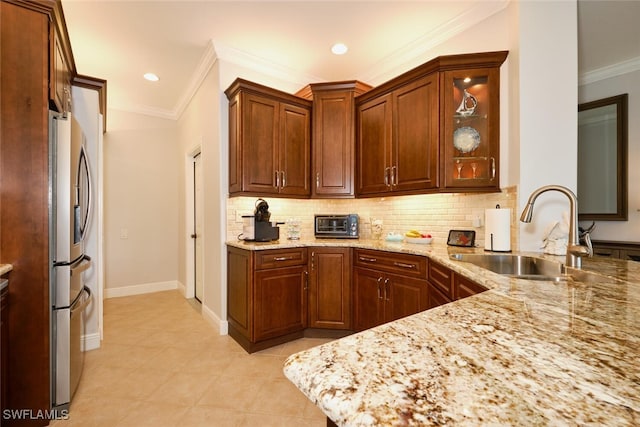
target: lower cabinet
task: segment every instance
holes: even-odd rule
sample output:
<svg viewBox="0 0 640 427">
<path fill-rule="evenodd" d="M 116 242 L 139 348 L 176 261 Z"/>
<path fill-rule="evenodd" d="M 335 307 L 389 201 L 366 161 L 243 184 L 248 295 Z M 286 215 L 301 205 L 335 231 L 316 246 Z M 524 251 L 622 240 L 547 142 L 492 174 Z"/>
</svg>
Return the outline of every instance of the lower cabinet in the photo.
<svg viewBox="0 0 640 427">
<path fill-rule="evenodd" d="M 471 280 L 454 272 L 448 268 L 434 261 L 430 261 L 428 269 L 429 291 L 429 308 L 433 308 L 450 302 L 468 297 L 487 290 L 488 289 Z"/>
<path fill-rule="evenodd" d="M 473 281 L 455 273 L 448 268 L 424 256 L 368 249 L 341 247 L 310 247 L 253 251 L 228 245 L 227 250 L 227 317 L 229 324 L 229 334 L 250 354 L 306 335 L 338 337 L 356 331 L 361 331 L 487 290 Z"/>
<path fill-rule="evenodd" d="M 630 261 L 640 261 L 640 244 L 631 242 L 600 241 L 596 241 L 592 241 L 594 253 L 594 255 L 622 259 Z"/>
<path fill-rule="evenodd" d="M 344 330 L 352 330 L 352 289 L 351 285 L 352 257 L 350 248 L 315 247 L 309 249 L 310 253 L 308 303 L 308 328 L 314 328 Z"/>
<path fill-rule="evenodd" d="M 3 414 L 5 409 L 9 406 L 7 404 L 8 394 L 8 376 L 9 372 L 8 367 L 8 358 L 9 352 L 8 343 L 8 303 L 9 297 L 8 286 L 1 290 L 0 299 L 0 358 L 1 356 L 0 365 L 0 414 Z M 4 417 L 0 415 L 0 425 L 5 424 L 1 421 Z"/>
<path fill-rule="evenodd" d="M 354 330 L 360 331 L 426 310 L 428 306 L 428 289 L 426 277 L 426 257 L 368 250 L 356 249 L 354 255 L 353 283 L 354 289 Z M 397 271 L 405 271 L 404 275 Z"/>
<path fill-rule="evenodd" d="M 307 291 L 308 285 L 307 248 L 299 248 L 259 251 L 250 251 L 228 246 L 227 252 L 227 315 L 229 323 L 229 333 L 249 354 L 297 338 L 302 337 L 307 324 Z"/>
</svg>

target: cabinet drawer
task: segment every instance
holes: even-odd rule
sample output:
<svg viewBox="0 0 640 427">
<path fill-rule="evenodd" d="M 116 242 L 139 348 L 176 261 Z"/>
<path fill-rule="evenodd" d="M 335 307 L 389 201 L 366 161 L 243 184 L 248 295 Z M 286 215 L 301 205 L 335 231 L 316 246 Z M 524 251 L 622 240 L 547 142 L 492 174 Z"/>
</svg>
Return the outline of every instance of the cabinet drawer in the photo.
<svg viewBox="0 0 640 427">
<path fill-rule="evenodd" d="M 360 249 L 354 250 L 354 265 L 368 268 L 372 268 L 380 271 L 400 274 L 404 276 L 422 278 L 426 278 L 427 264 L 427 258 L 422 256 L 403 254 L 391 252 Z"/>
<path fill-rule="evenodd" d="M 465 277 L 458 274 L 454 273 L 454 286 L 456 295 L 454 299 L 460 299 L 465 298 L 485 291 L 488 289 L 483 286 Z"/>
<path fill-rule="evenodd" d="M 453 285 L 453 272 L 449 268 L 445 267 L 434 261 L 430 260 L 428 267 L 428 278 L 429 282 L 445 296 L 451 300 L 454 298 Z"/>
<path fill-rule="evenodd" d="M 255 269 L 257 270 L 292 266 L 303 265 L 307 264 L 307 248 L 291 248 L 289 249 L 268 250 L 262 251 L 255 251 Z"/>
</svg>

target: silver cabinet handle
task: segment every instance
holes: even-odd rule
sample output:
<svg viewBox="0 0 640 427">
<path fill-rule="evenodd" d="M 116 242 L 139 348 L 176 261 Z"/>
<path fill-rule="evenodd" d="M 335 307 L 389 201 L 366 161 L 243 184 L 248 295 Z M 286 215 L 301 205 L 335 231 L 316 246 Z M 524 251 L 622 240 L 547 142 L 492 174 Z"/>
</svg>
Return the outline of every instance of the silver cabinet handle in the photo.
<svg viewBox="0 0 640 427">
<path fill-rule="evenodd" d="M 311 258 L 311 270 L 315 270 L 315 251 L 312 251 Z"/>
<path fill-rule="evenodd" d="M 409 264 L 398 262 L 394 262 L 394 266 L 401 267 L 401 268 L 414 269 L 416 268 L 416 265 L 414 264 Z"/>
<path fill-rule="evenodd" d="M 276 261 L 284 261 L 292 259 L 293 258 L 287 257 L 274 257 L 273 260 Z"/>
<path fill-rule="evenodd" d="M 377 262 L 377 259 L 375 258 L 371 258 L 360 256 L 359 259 L 360 261 L 367 262 Z"/>
<path fill-rule="evenodd" d="M 275 174 L 275 188 L 279 188 L 280 187 L 279 174 L 279 173 L 276 169 Z"/>
<path fill-rule="evenodd" d="M 386 301 L 390 301 L 390 287 L 389 282 L 390 282 L 389 278 L 386 278 L 384 282 L 384 291 L 385 299 Z"/>
<path fill-rule="evenodd" d="M 391 169 L 391 185 L 395 187 L 396 185 L 397 187 L 397 166 L 393 166 Z"/>
<path fill-rule="evenodd" d="M 383 278 L 381 277 L 380 276 L 377 280 L 377 293 L 378 299 L 383 299 L 382 292 L 382 288 L 381 283 Z"/>
<path fill-rule="evenodd" d="M 491 180 L 495 179 L 496 175 L 496 162 L 494 157 L 491 157 L 491 169 L 492 171 Z"/>
<path fill-rule="evenodd" d="M 316 174 L 316 188 L 319 188 L 320 186 L 320 176 L 318 171 Z"/>
<path fill-rule="evenodd" d="M 387 166 L 384 170 L 384 182 L 385 186 L 389 187 L 390 185 L 389 180 L 389 176 L 390 168 L 388 167 Z"/>
<path fill-rule="evenodd" d="M 284 188 L 286 185 L 286 176 L 285 171 L 280 171 L 281 177 L 281 188 Z"/>
<path fill-rule="evenodd" d="M 309 286 L 309 275 L 308 271 L 305 270 L 304 273 L 305 277 L 304 290 L 307 291 Z"/>
</svg>

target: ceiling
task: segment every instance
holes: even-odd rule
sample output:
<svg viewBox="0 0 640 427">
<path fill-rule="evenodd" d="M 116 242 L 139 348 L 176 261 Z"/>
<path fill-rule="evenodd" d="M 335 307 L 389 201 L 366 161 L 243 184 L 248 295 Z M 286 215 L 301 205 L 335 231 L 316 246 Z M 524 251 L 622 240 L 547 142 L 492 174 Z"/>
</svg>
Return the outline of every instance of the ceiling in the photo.
<svg viewBox="0 0 640 427">
<path fill-rule="evenodd" d="M 283 2 L 262 1 L 112 0 L 62 0 L 63 7 L 78 73 L 108 80 L 108 106 L 112 108 L 146 113 L 176 119 L 188 101 L 190 93 L 201 78 L 202 68 L 214 50 L 217 57 L 239 58 L 280 70 L 283 75 L 302 77 L 301 83 L 357 79 L 368 81 L 411 59 L 506 7 L 509 0 L 348 1 L 314 1 L 298 0 Z M 640 60 L 640 2 L 579 0 L 579 66 L 582 73 L 623 61 Z M 341 56 L 332 55 L 330 48 L 334 42 L 345 42 L 350 52 Z M 152 84 L 141 77 L 145 72 L 155 72 L 161 80 Z M 614 23 L 615 31 L 608 29 L 602 22 Z"/>
</svg>

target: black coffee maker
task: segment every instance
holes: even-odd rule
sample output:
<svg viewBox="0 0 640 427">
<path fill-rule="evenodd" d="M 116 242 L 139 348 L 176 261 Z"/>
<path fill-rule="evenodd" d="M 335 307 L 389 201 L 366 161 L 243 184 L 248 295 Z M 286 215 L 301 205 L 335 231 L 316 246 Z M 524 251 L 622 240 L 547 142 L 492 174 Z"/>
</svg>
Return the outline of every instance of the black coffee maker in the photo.
<svg viewBox="0 0 640 427">
<path fill-rule="evenodd" d="M 279 238 L 279 227 L 270 222 L 270 218 L 269 205 L 265 200 L 260 198 L 256 202 L 256 207 L 254 213 L 254 241 L 261 242 L 266 242 L 280 239 Z"/>
</svg>

